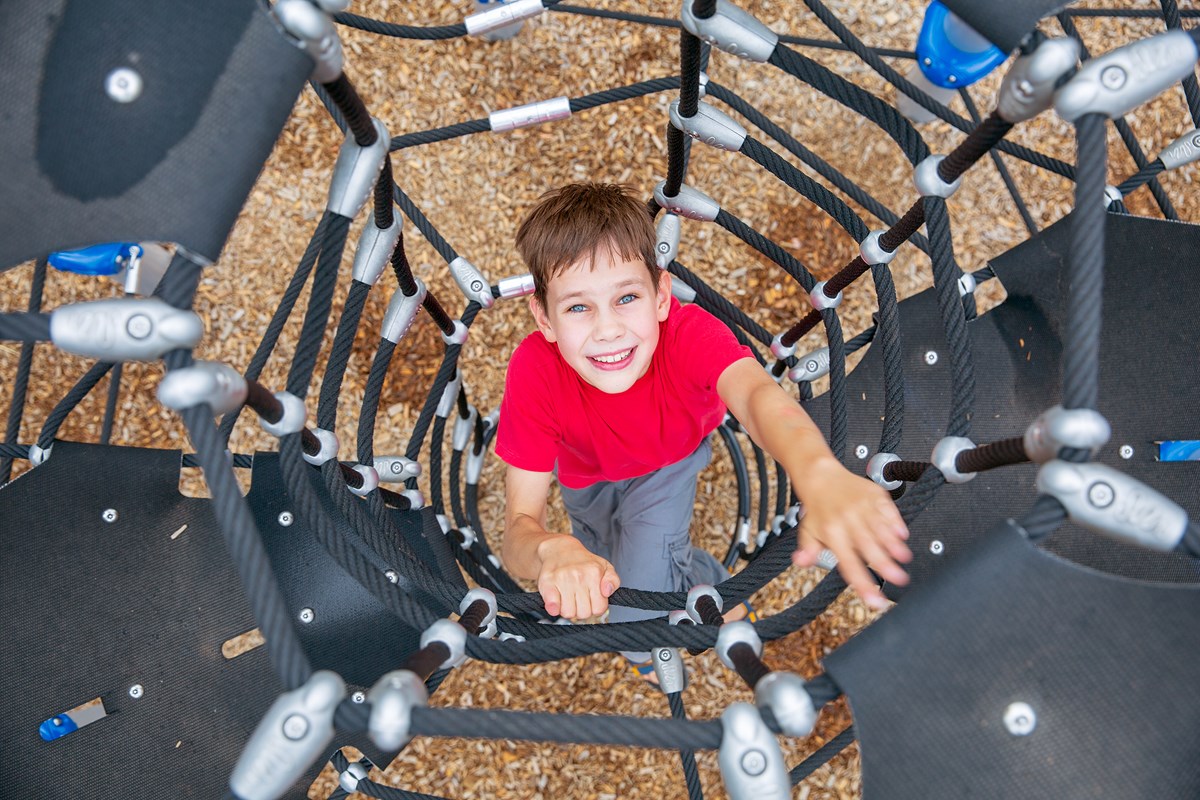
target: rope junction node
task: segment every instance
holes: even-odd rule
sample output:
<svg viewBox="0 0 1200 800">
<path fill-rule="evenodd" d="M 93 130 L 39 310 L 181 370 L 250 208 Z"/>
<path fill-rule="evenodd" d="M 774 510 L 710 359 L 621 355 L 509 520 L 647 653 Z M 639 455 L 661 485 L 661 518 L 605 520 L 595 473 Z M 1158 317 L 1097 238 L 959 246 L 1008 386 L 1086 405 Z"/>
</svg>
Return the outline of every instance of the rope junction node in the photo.
<svg viewBox="0 0 1200 800">
<path fill-rule="evenodd" d="M 106 375 L 117 386 L 121 361 L 162 361 L 167 368 L 157 398 L 182 418 L 195 449 L 182 463 L 203 468 L 213 499 L 204 507 L 221 535 L 264 646 L 278 695 L 239 750 L 226 787 L 239 800 L 280 798 L 328 758 L 336 770 L 339 796 L 426 797 L 369 780 L 372 759 L 351 760 L 332 744 L 343 735 L 390 755 L 418 736 L 453 736 L 678 749 L 689 798 L 703 797 L 694 751 L 716 748 L 725 789 L 732 798 L 782 797 L 861 733 L 866 764 L 878 731 L 863 724 L 845 729 L 793 768 L 786 765 L 777 736 L 808 737 L 824 707 L 859 684 L 843 653 L 836 668 L 807 679 L 764 660 L 763 644 L 793 634 L 826 610 L 846 586 L 835 570 L 787 609 L 756 621 L 723 622 L 721 610 L 744 602 L 788 567 L 802 513 L 784 475 L 729 417 L 718 429 L 737 476 L 736 521 L 724 564 L 742 569 L 721 584 L 668 594 L 618 588 L 612 603 L 663 613 L 649 622 L 587 626 L 550 624 L 538 594 L 524 591 L 491 550 L 480 513 L 480 479 L 499 418 L 469 400 L 460 354 L 479 313 L 534 290 L 528 275 L 491 279 L 443 238 L 393 175 L 395 153 L 455 137 L 559 121 L 585 110 L 658 92 L 678 92 L 665 120 L 668 175 L 645 193 L 657 226 L 659 265 L 673 273 L 678 292 L 724 321 L 777 379 L 796 383 L 801 401 L 821 407 L 833 452 L 845 461 L 852 428 L 847 356 L 869 345 L 883 367 L 878 442 L 856 448 L 856 469 L 891 491 L 907 524 L 983 472 L 1032 461 L 1037 465 L 1036 489 L 1018 522 L 980 538 L 997 550 L 1044 540 L 1068 521 L 1109 538 L 1178 556 L 1182 603 L 1195 603 L 1200 537 L 1194 498 L 1172 497 L 1133 474 L 1096 461 L 1112 437 L 1100 371 L 1107 226 L 1130 224 L 1119 199 L 1200 157 L 1198 134 L 1191 129 L 1115 188 L 1107 184 L 1107 125 L 1181 82 L 1195 124 L 1200 121 L 1196 30 L 1184 30 L 1175 0 L 1164 0 L 1162 19 L 1169 30 L 1088 58 L 1067 11 L 1059 16 L 1062 38 L 1027 30 L 989 116 L 963 119 L 888 66 L 817 0 L 805 0 L 839 42 L 816 42 L 778 34 L 727 0 L 684 0 L 679 21 L 562 6 L 554 0 L 519 0 L 470 16 L 463 24 L 417 28 L 348 14 L 344 3 L 280 0 L 265 10 L 308 59 L 310 84 L 346 135 L 330 183 L 328 204 L 250 363 L 243 369 L 192 358 L 204 331 L 192 305 L 210 259 L 181 243 L 148 296 L 86 301 L 41 311 L 47 251 L 40 253 L 28 310 L 0 312 L 0 337 L 22 343 L 0 477 L 7 482 L 14 459 L 29 459 L 37 468 L 0 491 L 0 514 L 18 519 L 8 500 L 77 451 L 55 447 L 63 420 Z M 386 36 L 427 39 L 488 35 L 548 11 L 596 15 L 680 28 L 680 73 L 582 97 L 559 97 L 490 113 L 487 118 L 396 137 L 369 111 L 346 73 L 337 23 Z M 1001 153 L 1076 182 L 1076 199 L 1067 234 L 1059 394 L 1005 437 L 975 445 L 976 381 L 976 286 L 996 276 L 991 266 L 965 273 L 954 260 L 947 201 L 986 154 L 1002 169 Z M 514 666 L 630 649 L 649 651 L 671 715 L 660 718 L 439 707 L 430 696 L 467 658 Z M 913 167 L 913 203 L 902 215 L 885 208 L 728 88 L 707 78 L 710 57 L 754 60 L 811 86 L 881 128 Z M 745 156 L 830 217 L 855 243 L 856 256 L 826 278 L 685 179 L 693 141 Z M 679 261 L 695 229 L 719 226 L 780 267 L 808 296 L 793 325 L 775 334 L 764 328 Z M 905 437 L 907 385 L 917 380 L 889 265 L 906 242 L 929 256 L 944 358 L 923 347 L 925 366 L 948 378 L 948 417 L 930 448 L 917 452 Z M 319 603 L 291 612 L 294 581 L 278 564 L 300 539 L 395 626 L 397 638 L 372 658 L 343 647 L 336 669 L 313 650 L 324 615 Z M 422 309 L 442 336 L 443 356 L 404 453 L 375 453 L 375 430 L 389 368 Z M 948 154 L 937 155 L 898 109 L 792 48 L 831 45 L 852 51 L 912 102 L 966 134 Z M 367 302 L 389 266 L 397 282 L 375 338 L 352 461 L 339 460 L 338 400 Z M 18 442 L 34 343 L 46 342 L 94 362 L 49 414 L 33 442 Z M 756 703 L 731 702 L 718 720 L 690 720 L 684 711 L 682 650 L 710 650 L 752 690 Z M 1076 126 L 1079 160 L 1071 166 L 1004 139 L 1015 126 L 1052 108 Z M 462 308 L 412 273 L 397 207 L 438 252 L 463 297 Z M 352 280 L 323 369 L 319 365 L 351 222 L 369 202 L 371 211 L 355 250 Z M 879 303 L 873 326 L 847 339 L 838 312 L 844 291 L 869 272 Z M 228 454 L 229 435 L 245 407 L 279 443 L 274 459 Z M 284 387 L 268 386 L 261 378 L 307 283 L 311 285 Z M 1046 697 L 1007 701 L 993 728 L 1033 739 L 1053 715 L 1038 713 Z M 269 468 L 281 491 L 242 497 L 233 468 Z M 723 103 L 808 168 L 803 172 L 708 100 Z M 936 576 L 914 594 L 913 615 L 944 599 Z M 877 626 L 886 632 L 905 624 L 906 595 L 889 586 L 901 605 Z M 827 344 L 800 356 L 797 344 L 820 324 Z M 818 177 L 888 226 L 873 229 Z M 865 795 L 898 798 L 877 778 L 864 778 Z M 1185 701 L 1195 700 L 1196 684 L 1181 668 L 1160 689 L 1191 680 Z M 57 738 L 72 713 L 46 707 Z M 1194 764 L 1175 775 L 1177 786 L 1200 785 Z M 1176 217 L 1159 187 L 1152 190 L 1165 218 Z M 815 400 L 812 382 L 828 377 L 828 393 Z M 320 375 L 314 420 L 306 397 Z M 1189 722 L 1179 745 L 1189 747 L 1198 734 Z M 449 429 L 449 488 L 441 485 Z M 1013 202 L 1032 219 L 1010 181 Z M 79 726 L 104 719 L 93 711 Z"/>
</svg>

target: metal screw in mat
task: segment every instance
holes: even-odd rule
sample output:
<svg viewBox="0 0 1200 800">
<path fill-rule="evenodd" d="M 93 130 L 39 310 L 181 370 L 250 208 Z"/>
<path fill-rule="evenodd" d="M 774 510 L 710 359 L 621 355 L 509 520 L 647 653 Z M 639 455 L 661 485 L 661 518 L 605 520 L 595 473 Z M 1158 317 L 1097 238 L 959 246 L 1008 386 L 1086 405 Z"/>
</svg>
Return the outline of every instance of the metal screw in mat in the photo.
<svg viewBox="0 0 1200 800">
<path fill-rule="evenodd" d="M 103 511 L 101 515 L 102 520 L 107 523 L 114 523 L 118 518 L 118 512 L 112 508 L 108 508 Z"/>
</svg>

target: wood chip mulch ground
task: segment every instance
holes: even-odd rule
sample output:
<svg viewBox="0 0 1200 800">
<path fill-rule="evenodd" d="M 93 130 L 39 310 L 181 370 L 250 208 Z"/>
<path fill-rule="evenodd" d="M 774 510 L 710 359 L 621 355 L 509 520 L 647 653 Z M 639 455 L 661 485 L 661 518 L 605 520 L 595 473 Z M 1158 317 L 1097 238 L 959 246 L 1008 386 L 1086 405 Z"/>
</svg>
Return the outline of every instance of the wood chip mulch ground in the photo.
<svg viewBox="0 0 1200 800">
<path fill-rule="evenodd" d="M 561 95 L 574 97 L 678 72 L 678 31 L 557 11 L 530 21 L 513 41 L 406 41 L 340 28 L 349 75 L 372 112 L 395 136 L 485 117 L 488 112 Z M 495 280 L 524 272 L 511 245 L 516 225 L 540 193 L 566 182 L 585 179 L 626 183 L 646 197 L 667 171 L 664 131 L 671 94 L 657 94 L 580 113 L 566 121 L 499 134 L 482 134 L 393 153 L 395 179 L 455 249 Z M 208 332 L 196 355 L 244 369 L 321 213 L 341 136 L 312 92 L 304 92 L 217 264 L 206 272 L 196 303 Z M 667 751 L 478 740 L 415 740 L 377 779 L 396 786 L 448 797 L 549 798 L 686 797 L 677 754 Z M 716 52 L 708 72 L 892 209 L 902 213 L 915 198 L 909 164 L 878 128 L 768 65 L 746 63 Z M 662 696 L 631 677 L 618 656 L 597 656 L 515 669 L 470 662 L 453 674 L 431 702 L 448 706 L 656 716 L 669 714 Z M 821 213 L 744 157 L 697 145 L 687 180 L 826 278 L 858 252 L 855 243 Z M 685 223 L 679 259 L 774 333 L 804 314 L 807 300 L 781 270 L 713 225 Z M 976 269 L 1029 236 L 995 166 L 985 157 L 950 201 L 956 258 L 963 269 Z M 403 452 L 439 360 L 442 345 L 433 324 L 423 317 L 398 348 L 377 424 L 376 453 Z M 471 401 L 486 413 L 498 408 L 508 356 L 531 325 L 523 301 L 507 301 L 478 317 L 462 357 Z M 124 370 L 113 443 L 191 449 L 179 420 L 153 398 L 162 366 L 133 364 Z M 875 618 L 859 601 L 845 596 L 812 626 L 766 647 L 767 663 L 808 676 L 819 672 L 821 658 Z M 869 45 L 912 49 L 926 4 L 914 0 L 834 1 L 831 9 Z M 376 333 L 393 286 L 386 275 L 370 298 L 342 392 L 339 413 L 344 458 L 349 458 Z M 733 477 L 728 456 L 719 456 L 702 478 L 694 523 L 698 541 L 723 554 L 734 519 Z M 87 368 L 86 361 L 39 347 L 21 441 L 31 443 L 50 408 Z M 710 653 L 689 660 L 692 683 L 685 696 L 689 718 L 712 719 L 734 700 L 751 701 L 750 691 Z M 1039 228 L 1064 216 L 1073 204 L 1073 186 L 1068 182 L 1008 157 L 1004 158 Z M 1133 132 L 1150 156 L 1191 126 L 1179 86 L 1128 116 Z M 453 23 L 474 10 L 471 2 L 354 2 L 354 13 L 412 26 Z M 858 752 L 854 745 L 797 787 L 794 796 L 814 800 L 856 798 L 861 792 Z M 414 271 L 455 315 L 463 302 L 442 260 L 410 224 L 404 237 Z M 741 4 L 776 31 L 829 40 L 833 38 L 803 4 L 755 1 Z M 1009 139 L 1073 163 L 1072 129 L 1051 113 L 1014 129 Z M 1081 19 L 1077 24 L 1093 53 L 1161 31 L 1154 19 Z M 802 52 L 890 102 L 895 93 L 867 67 L 842 51 L 804 47 Z M 754 598 L 760 612 L 777 612 L 811 589 L 821 573 L 791 569 Z M 51 271 L 46 308 L 118 292 L 114 284 Z M 813 737 L 785 741 L 785 761 L 793 766 L 851 721 L 843 700 L 823 713 Z M 97 440 L 107 384 L 102 383 L 61 429 L 60 439 Z M 908 245 L 891 265 L 901 298 L 930 286 L 928 259 Z M 488 536 L 497 537 L 503 505 L 501 467 L 490 457 L 481 486 L 481 507 Z M 874 291 L 862 282 L 848 290 L 841 314 L 848 337 L 871 325 Z M 1200 220 L 1192 167 L 1161 177 L 1183 220 Z M 298 315 L 283 333 L 281 348 L 262 377 L 265 386 L 282 387 L 299 328 Z M 677 19 L 679 3 L 588 0 L 588 6 Z M 0 275 L 5 309 L 23 310 L 31 270 L 22 267 Z M 231 440 L 234 453 L 274 448 L 274 442 L 245 418 Z M 921 129 L 934 153 L 948 153 L 964 136 L 938 121 Z M 1111 128 L 1109 182 L 1116 184 L 1137 170 Z M 707 797 L 724 797 L 714 752 L 698 757 Z M 971 90 L 983 114 L 989 112 L 1002 69 Z M 1160 216 L 1144 188 L 1127 199 L 1132 213 Z M 0 375 L 13 376 L 19 347 L 0 343 Z M 309 795 L 324 798 L 334 786 L 327 774 Z M 197 476 L 184 476 L 184 491 L 204 494 Z M 823 345 L 815 333 L 800 344 L 801 353 Z M 1002 298 L 994 281 L 983 291 L 989 303 Z M 1158 10 L 1158 3 L 1140 0 L 1119 5 Z M 354 223 L 349 240 L 355 241 L 366 214 Z M 1047 21 L 1045 31 L 1061 36 L 1057 23 Z M 345 295 L 344 284 L 335 302 L 335 319 Z M 910 61 L 888 60 L 905 72 Z"/>
</svg>

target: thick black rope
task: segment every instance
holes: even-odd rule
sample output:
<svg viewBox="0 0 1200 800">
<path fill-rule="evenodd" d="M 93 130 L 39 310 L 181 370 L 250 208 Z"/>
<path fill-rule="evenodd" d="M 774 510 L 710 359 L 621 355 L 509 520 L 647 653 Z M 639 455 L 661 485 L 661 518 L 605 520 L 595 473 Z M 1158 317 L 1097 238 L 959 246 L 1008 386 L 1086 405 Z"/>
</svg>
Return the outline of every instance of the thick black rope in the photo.
<svg viewBox="0 0 1200 800">
<path fill-rule="evenodd" d="M 855 737 L 853 726 L 848 726 L 827 742 L 811 755 L 790 771 L 789 776 L 792 785 L 795 786 L 811 775 L 814 771 L 827 763 L 854 741 Z"/>
<path fill-rule="evenodd" d="M 1039 230 L 1009 170 L 999 152 L 992 150 L 989 154 L 998 173 L 1017 209 L 1030 235 L 1035 235 Z M 973 123 L 977 125 L 981 122 L 979 113 L 975 103 L 967 90 L 963 88 L 958 92 Z"/>
<path fill-rule="evenodd" d="M 721 100 L 765 133 L 877 218 L 890 225 L 898 221 L 899 216 L 884 206 L 862 188 L 814 153 L 740 97 L 722 85 L 710 81 L 706 87 L 707 95 Z M 928 243 L 924 236 L 915 233 L 912 238 L 913 243 L 924 252 L 928 252 Z"/>
<path fill-rule="evenodd" d="M 430 244 L 434 247 L 447 263 L 454 261 L 458 256 L 456 252 L 436 230 L 425 215 L 416 206 L 402 189 L 397 185 L 395 189 L 395 198 L 402 211 L 418 229 Z"/>
<path fill-rule="evenodd" d="M 804 0 L 807 4 L 836 37 L 888 82 L 939 118 L 964 132 L 969 133 L 974 127 L 969 120 L 959 116 L 914 85 L 875 54 L 856 37 L 818 0 Z M 1040 167 L 1069 178 L 1073 178 L 1071 167 L 1065 163 L 1026 148 L 1006 142 L 999 142 L 998 147 L 1002 150 Z"/>
<path fill-rule="evenodd" d="M 1132 129 L 1123 116 L 1113 120 L 1114 126 L 1131 157 L 1139 169 L 1147 165 L 1148 160 Z M 1148 187 L 1158 206 L 1166 219 L 1179 220 L 1178 215 L 1160 182 L 1156 180 L 1149 180 Z M 1073 22 L 1070 18 L 1060 14 L 1057 18 L 1062 28 L 1067 35 L 1077 41 L 1080 47 L 1081 60 L 1086 61 L 1091 58 L 1091 54 Z"/>
<path fill-rule="evenodd" d="M 343 119 L 353 134 L 357 145 L 368 148 L 378 140 L 378 132 L 373 123 L 369 112 L 348 76 L 344 72 L 333 81 L 322 84 L 330 99 L 342 114 Z"/>
<path fill-rule="evenodd" d="M 287 380 L 287 391 L 303 400 L 306 396 L 328 324 L 333 295 L 335 290 L 346 237 L 351 219 L 336 214 L 331 216 L 326 243 L 318 259 L 308 304 Z"/>
<path fill-rule="evenodd" d="M 37 342 L 50 341 L 50 315 L 38 312 L 10 312 L 0 314 L 0 340 L 19 341 L 32 344 Z"/>
<path fill-rule="evenodd" d="M 338 403 L 344 378 L 365 303 L 372 286 L 352 279 L 326 368 L 323 375 L 319 399 L 317 421 L 320 428 L 331 431 L 336 429 Z"/>
<path fill-rule="evenodd" d="M 1104 273 L 1105 212 L 1099 198 L 1103 197 L 1107 163 L 1106 138 L 1106 118 L 1097 114 L 1088 114 L 1076 120 L 1078 172 L 1075 206 L 1070 219 L 1070 242 L 1067 259 L 1067 284 L 1070 288 L 1066 319 L 1063 332 L 1063 406 L 1067 409 L 1096 409 L 1099 389 L 1099 359 Z"/>
<path fill-rule="evenodd" d="M 34 351 L 34 343 L 28 341 L 22 345 L 15 374 L 6 425 L 5 442 L 15 442 L 20 434 L 21 422 L 23 418 Z M 32 276 L 27 312 L 32 313 L 39 313 L 42 306 L 47 268 L 47 259 L 39 258 L 35 263 Z M 5 455 L 0 458 L 0 485 L 8 482 L 11 476 L 13 461 L 11 456 Z"/>
<path fill-rule="evenodd" d="M 1185 98 L 1194 126 L 1200 127 L 1200 86 L 1193 71 L 1182 79 L 1182 85 Z M 1168 30 L 1182 29 L 1181 13 L 1176 0 L 1160 0 L 1164 20 Z"/>
<path fill-rule="evenodd" d="M 360 464 L 374 464 L 373 444 L 375 423 L 383 387 L 396 344 L 386 339 L 381 339 L 370 367 L 360 410 L 357 439 L 357 455 Z"/>
<path fill-rule="evenodd" d="M 418 27 L 390 23 L 346 12 L 333 13 L 333 19 L 340 24 L 372 33 L 397 38 L 427 40 L 442 40 L 462 37 L 468 35 L 465 23 L 441 26 Z"/>
<path fill-rule="evenodd" d="M 679 753 L 689 800 L 703 800 L 703 792 L 700 780 L 694 750 L 687 748 L 681 748 Z M 672 717 L 677 720 L 687 721 L 686 709 L 684 705 L 681 692 L 666 694 Z"/>
</svg>

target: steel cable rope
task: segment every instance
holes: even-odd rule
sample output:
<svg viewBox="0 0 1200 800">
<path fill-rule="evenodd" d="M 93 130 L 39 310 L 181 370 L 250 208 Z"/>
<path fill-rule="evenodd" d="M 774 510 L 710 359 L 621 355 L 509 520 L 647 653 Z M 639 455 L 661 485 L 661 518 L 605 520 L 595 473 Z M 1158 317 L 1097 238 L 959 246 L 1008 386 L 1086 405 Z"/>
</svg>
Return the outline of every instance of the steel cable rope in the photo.
<svg viewBox="0 0 1200 800">
<path fill-rule="evenodd" d="M 20 341 L 27 343 L 33 343 L 51 340 L 50 331 L 50 319 L 49 314 L 38 312 L 7 312 L 0 315 L 0 340 Z"/>
<path fill-rule="evenodd" d="M 1122 116 L 1113 119 L 1113 124 L 1132 159 L 1139 170 L 1147 166 L 1148 160 L 1145 153 L 1126 119 Z M 1152 178 L 1147 181 L 1149 189 L 1156 203 L 1166 219 L 1178 221 L 1179 217 L 1173 205 L 1159 181 Z M 1080 61 L 1086 63 L 1092 56 L 1077 28 L 1069 17 L 1058 15 L 1056 18 L 1066 35 L 1078 42 L 1080 49 Z M 1103 197 L 1103 185 L 1099 196 Z"/>
<path fill-rule="evenodd" d="M 335 233 L 331 233 L 332 213 L 325 210 L 278 304 L 254 354 L 244 373 L 247 380 L 258 380 L 271 355 L 316 262 L 323 249 L 329 246 Z M 228 442 L 232 431 L 242 411 L 240 408 L 226 414 L 220 422 L 220 430 L 223 441 Z"/>
<path fill-rule="evenodd" d="M 291 624 L 282 596 L 248 505 L 242 496 L 225 453 L 224 440 L 215 424 L 210 406 L 204 402 L 180 412 L 193 444 L 212 498 L 212 508 L 254 618 L 263 634 L 270 662 L 287 691 L 307 682 L 313 670 Z M 202 270 L 201 266 L 188 259 L 183 251 L 177 251 L 155 292 L 165 301 L 179 309 L 190 310 Z M 165 354 L 163 361 L 169 371 L 190 366 L 193 360 L 190 350 L 176 350 Z"/>
<path fill-rule="evenodd" d="M 1200 87 L 1193 68 L 1191 73 L 1182 79 L 1182 86 L 1187 106 L 1194 126 L 1200 128 Z M 1180 9 L 1176 0 L 1160 0 L 1165 24 L 1168 31 L 1182 28 L 1182 21 Z"/>
<path fill-rule="evenodd" d="M 680 748 L 679 753 L 689 800 L 703 800 L 703 792 L 700 780 L 694 751 L 687 748 Z M 666 695 L 672 718 L 685 721 L 688 719 L 681 692 L 674 692 Z"/>
<path fill-rule="evenodd" d="M 792 786 L 796 786 L 816 770 L 827 763 L 854 741 L 855 737 L 853 726 L 848 726 L 824 744 L 788 773 Z"/>
<path fill-rule="evenodd" d="M 572 113 L 576 113 L 612 103 L 678 88 L 680 79 L 674 75 L 601 91 L 569 100 L 569 106 Z M 445 141 L 476 133 L 492 131 L 489 117 L 457 123 L 440 128 L 400 135 L 392 138 L 390 145 L 391 152 L 422 145 Z"/>
<path fill-rule="evenodd" d="M 803 0 L 809 7 L 834 34 L 877 73 L 899 90 L 932 113 L 962 132 L 969 134 L 973 128 L 969 120 L 959 116 L 914 85 L 875 55 L 834 15 L 818 0 Z M 1061 161 L 1013 143 L 1001 142 L 997 146 L 1002 150 L 1030 163 L 1070 179 L 1074 179 L 1074 172 L 1071 166 Z M 889 106 L 885 106 L 899 116 L 897 112 Z M 777 47 L 776 54 L 785 49 Z M 775 63 L 773 54 L 771 63 Z"/>
<path fill-rule="evenodd" d="M 890 226 L 901 218 L 806 147 L 780 127 L 740 97 L 725 87 L 710 80 L 706 87 L 706 95 L 717 98 L 732 108 L 873 215 Z M 928 252 L 928 240 L 917 232 L 910 239 L 923 252 Z"/>
<path fill-rule="evenodd" d="M 1010 172 L 999 153 L 990 148 L 988 153 L 1010 196 L 1013 200 L 1018 212 L 1031 236 L 1040 231 L 1028 209 Z M 966 89 L 962 88 L 958 92 L 974 125 L 978 128 L 982 121 L 975 103 Z"/>
</svg>

